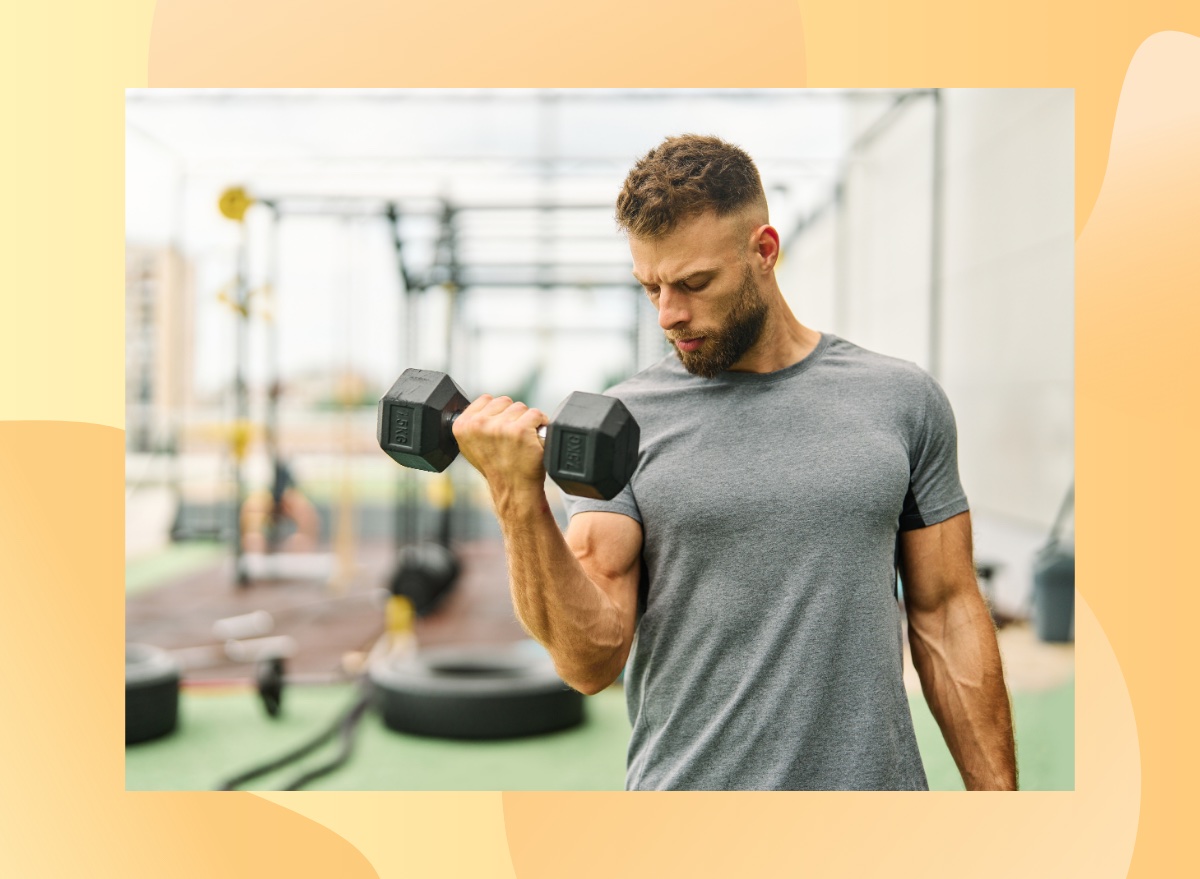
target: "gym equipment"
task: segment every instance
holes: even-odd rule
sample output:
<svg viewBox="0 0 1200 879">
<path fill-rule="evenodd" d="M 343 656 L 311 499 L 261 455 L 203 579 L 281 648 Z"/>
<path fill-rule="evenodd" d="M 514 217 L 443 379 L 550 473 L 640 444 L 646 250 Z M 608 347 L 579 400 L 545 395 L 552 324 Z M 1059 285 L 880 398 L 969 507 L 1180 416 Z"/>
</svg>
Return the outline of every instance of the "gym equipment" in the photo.
<svg viewBox="0 0 1200 879">
<path fill-rule="evenodd" d="M 327 581 L 331 579 L 336 569 L 336 559 L 334 553 L 324 552 L 271 553 L 257 552 L 244 552 L 242 556 L 243 569 L 254 582 L 275 581 L 281 580 L 288 581 Z"/>
<path fill-rule="evenodd" d="M 213 635 L 223 643 L 174 650 L 168 654 L 181 674 L 183 670 L 223 664 L 228 661 L 245 664 L 252 664 L 256 667 L 255 684 L 262 705 L 269 717 L 280 716 L 285 682 L 286 660 L 296 654 L 298 646 L 294 638 L 287 635 L 267 635 L 274 629 L 274 618 L 267 612 L 260 610 L 245 614 L 219 619 L 213 623 Z"/>
<path fill-rule="evenodd" d="M 228 219 L 240 222 L 244 220 L 245 213 L 255 200 L 249 196 L 245 189 L 239 186 L 226 188 L 221 194 L 218 201 L 218 207 L 221 214 Z"/>
<path fill-rule="evenodd" d="M 274 718 L 280 715 L 284 685 L 285 661 L 283 657 L 275 657 L 259 662 L 256 678 L 256 685 L 261 701 L 268 716 Z"/>
<path fill-rule="evenodd" d="M 263 636 L 267 635 L 274 630 L 275 621 L 271 614 L 261 609 L 247 613 L 215 620 L 212 627 L 213 636 L 220 641 L 238 640 Z"/>
<path fill-rule="evenodd" d="M 296 790 L 342 766 L 349 758 L 354 747 L 356 731 L 363 717 L 375 702 L 370 682 L 359 666 L 354 673 L 359 680 L 359 692 L 354 702 L 326 729 L 309 741 L 277 758 L 258 765 L 223 782 L 219 789 L 232 790 L 253 779 L 301 760 L 335 737 L 340 740 L 340 750 L 333 759 L 299 776 L 286 786 L 285 790 Z M 385 631 L 372 648 L 371 656 L 395 655 L 409 655 L 416 646 L 412 631 L 413 612 L 411 603 L 405 597 L 393 596 L 388 600 Z M 282 694 L 282 665 L 275 667 L 259 667 L 259 688 L 265 700 L 278 681 L 278 695 Z"/>
<path fill-rule="evenodd" d="M 583 695 L 567 686 L 558 676 L 548 655 L 509 647 L 432 648 L 413 655 L 387 655 L 371 663 L 367 673 L 375 689 L 378 706 L 386 725 L 397 732 L 450 739 L 501 739 L 540 734 L 572 727 L 583 721 Z"/>
<path fill-rule="evenodd" d="M 628 482 L 636 466 L 640 431 L 636 421 L 621 401 L 602 395 L 575 391 L 558 407 L 549 425 L 539 428 L 538 434 L 544 443 L 544 465 L 549 476 L 567 494 L 606 500 L 615 497 Z M 458 446 L 452 432 L 453 421 L 469 405 L 465 392 L 445 373 L 407 368 L 380 401 L 377 414 L 377 438 L 382 449 L 397 463 L 415 469 L 441 473 L 458 455 Z"/>
<path fill-rule="evenodd" d="M 127 745 L 159 738 L 172 732 L 177 727 L 179 693 L 181 674 L 179 663 L 165 650 L 145 644 L 129 643 L 126 649 L 125 741 Z"/>
<path fill-rule="evenodd" d="M 217 790 L 235 790 L 247 782 L 296 762 L 314 752 L 326 743 L 336 737 L 340 742 L 339 753 L 329 761 L 300 775 L 285 786 L 283 790 L 300 790 L 312 781 L 332 772 L 346 763 L 351 755 L 355 742 L 355 734 L 362 719 L 371 705 L 372 699 L 369 689 L 364 684 L 354 703 L 325 730 L 309 741 L 278 758 L 254 767 L 222 782 Z"/>
<path fill-rule="evenodd" d="M 1064 523 L 1074 508 L 1074 487 L 1072 482 L 1053 524 L 1047 543 L 1038 550 L 1033 563 L 1033 616 L 1036 630 L 1040 639 L 1047 642 L 1068 642 L 1074 640 L 1075 560 L 1073 535 L 1069 538 L 1064 536 Z"/>
<path fill-rule="evenodd" d="M 276 635 L 263 637 L 229 640 L 222 646 L 227 659 L 236 663 L 255 663 L 280 658 L 290 658 L 296 654 L 298 647 L 296 640 L 289 635 Z"/>
<path fill-rule="evenodd" d="M 396 568 L 389 583 L 391 594 L 409 599 L 417 616 L 424 616 L 431 612 L 443 599 L 457 580 L 461 567 L 458 557 L 453 551 L 438 543 L 425 542 L 403 548 L 398 552 Z"/>
</svg>

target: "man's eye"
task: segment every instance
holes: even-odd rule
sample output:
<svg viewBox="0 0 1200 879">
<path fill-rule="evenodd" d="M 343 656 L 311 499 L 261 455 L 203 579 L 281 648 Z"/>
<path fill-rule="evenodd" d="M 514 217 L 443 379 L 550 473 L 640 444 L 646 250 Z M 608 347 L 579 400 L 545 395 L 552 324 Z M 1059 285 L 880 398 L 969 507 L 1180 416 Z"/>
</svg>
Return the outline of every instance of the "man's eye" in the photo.
<svg viewBox="0 0 1200 879">
<path fill-rule="evenodd" d="M 658 296 L 659 290 L 657 287 L 644 287 L 646 293 L 649 297 L 653 298 Z"/>
<path fill-rule="evenodd" d="M 708 282 L 706 279 L 701 281 L 688 282 L 681 285 L 684 289 L 693 292 L 699 291 L 703 289 L 707 286 Z"/>
</svg>

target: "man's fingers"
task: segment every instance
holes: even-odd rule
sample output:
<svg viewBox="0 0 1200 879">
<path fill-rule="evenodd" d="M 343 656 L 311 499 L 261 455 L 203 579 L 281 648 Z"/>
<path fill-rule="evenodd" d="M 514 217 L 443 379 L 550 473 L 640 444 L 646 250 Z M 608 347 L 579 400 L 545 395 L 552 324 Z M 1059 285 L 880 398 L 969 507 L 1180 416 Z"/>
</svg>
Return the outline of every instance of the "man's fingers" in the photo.
<svg viewBox="0 0 1200 879">
<path fill-rule="evenodd" d="M 525 403 L 517 401 L 512 403 L 502 412 L 497 414 L 497 419 L 506 423 L 515 421 L 522 417 L 530 409 Z"/>
<path fill-rule="evenodd" d="M 457 418 L 454 425 L 454 435 L 463 440 L 469 434 L 476 437 L 505 434 L 519 435 L 527 431 L 535 431 L 541 426 L 548 423 L 549 419 L 543 411 L 528 407 L 524 402 L 515 402 L 507 396 L 492 397 L 488 395 L 482 395 L 470 404 Z"/>
<path fill-rule="evenodd" d="M 470 403 L 458 416 L 459 420 L 465 416 L 472 416 L 478 413 L 494 399 L 490 394 L 483 394 Z"/>
<path fill-rule="evenodd" d="M 454 424 L 454 432 L 456 436 L 460 434 L 460 429 L 464 429 L 478 418 L 484 418 L 492 416 L 506 408 L 512 403 L 509 397 L 493 397 L 485 393 L 473 401 L 456 418 Z"/>
<path fill-rule="evenodd" d="M 526 408 L 516 420 L 522 429 L 531 429 L 535 430 L 540 426 L 549 422 L 549 420 L 543 411 L 535 408 Z"/>
<path fill-rule="evenodd" d="M 514 403 L 509 396 L 499 396 L 491 399 L 478 413 L 482 416 L 495 416 L 500 414 Z"/>
</svg>

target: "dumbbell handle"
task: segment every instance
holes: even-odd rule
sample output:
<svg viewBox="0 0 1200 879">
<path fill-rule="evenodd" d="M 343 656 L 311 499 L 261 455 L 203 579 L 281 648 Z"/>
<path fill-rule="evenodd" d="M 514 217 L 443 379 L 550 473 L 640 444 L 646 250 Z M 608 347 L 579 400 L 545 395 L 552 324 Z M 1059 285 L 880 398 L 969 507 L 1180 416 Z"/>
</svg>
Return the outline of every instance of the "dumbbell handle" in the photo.
<svg viewBox="0 0 1200 879">
<path fill-rule="evenodd" d="M 543 458 L 548 475 L 566 493 L 589 498 L 610 500 L 627 485 L 638 460 L 639 426 L 625 405 L 612 397 L 576 391 L 557 408 L 550 425 L 539 427 L 536 432 L 544 447 Z M 376 433 L 382 450 L 400 465 L 430 472 L 443 472 L 459 453 L 451 428 L 456 415 L 470 406 L 465 392 L 444 373 L 407 368 L 379 402 Z"/>
<path fill-rule="evenodd" d="M 543 446 L 544 447 L 547 437 L 548 425 L 542 425 L 537 428 L 536 433 L 538 438 Z M 453 424 L 461 413 L 454 413 L 450 419 L 450 424 L 453 425 Z"/>
</svg>

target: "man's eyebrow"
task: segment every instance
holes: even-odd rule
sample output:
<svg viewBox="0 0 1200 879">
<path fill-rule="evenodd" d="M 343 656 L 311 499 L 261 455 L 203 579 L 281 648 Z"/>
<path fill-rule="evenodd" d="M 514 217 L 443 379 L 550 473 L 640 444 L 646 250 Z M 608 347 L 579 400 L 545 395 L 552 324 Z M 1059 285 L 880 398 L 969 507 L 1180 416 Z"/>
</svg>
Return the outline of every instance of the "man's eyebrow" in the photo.
<svg viewBox="0 0 1200 879">
<path fill-rule="evenodd" d="M 693 270 L 669 283 L 677 283 L 691 280 L 699 275 L 708 274 L 714 274 L 719 270 L 715 267 L 707 267 Z M 641 286 L 649 286 L 647 282 L 641 279 L 634 269 L 631 273 Z"/>
<path fill-rule="evenodd" d="M 689 281 L 700 275 L 709 274 L 714 274 L 719 270 L 715 267 L 706 267 L 702 268 L 696 269 L 683 276 L 678 278 L 676 282 Z"/>
</svg>

